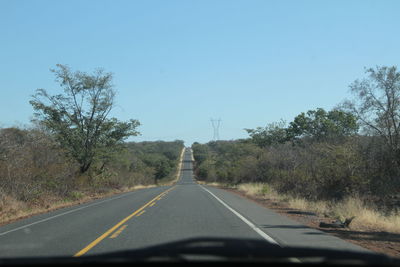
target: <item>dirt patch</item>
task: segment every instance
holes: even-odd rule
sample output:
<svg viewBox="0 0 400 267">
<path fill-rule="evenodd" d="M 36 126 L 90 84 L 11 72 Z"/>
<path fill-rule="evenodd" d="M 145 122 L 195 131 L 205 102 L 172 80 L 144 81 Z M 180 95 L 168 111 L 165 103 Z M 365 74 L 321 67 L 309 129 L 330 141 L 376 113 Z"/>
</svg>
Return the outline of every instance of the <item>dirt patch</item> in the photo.
<svg viewBox="0 0 400 267">
<path fill-rule="evenodd" d="M 272 210 L 282 215 L 286 216 L 307 226 L 335 236 L 347 241 L 375 252 L 382 253 L 390 256 L 400 258 L 400 234 L 380 231 L 379 229 L 368 228 L 362 229 L 356 229 L 351 227 L 342 229 L 332 228 L 323 228 L 319 227 L 320 222 L 330 223 L 335 219 L 327 217 L 320 216 L 315 213 L 307 211 L 294 209 L 290 208 L 288 204 L 284 202 L 262 197 L 258 197 L 247 195 L 243 192 L 236 189 L 229 188 L 218 186 L 218 188 L 237 194 Z"/>
</svg>

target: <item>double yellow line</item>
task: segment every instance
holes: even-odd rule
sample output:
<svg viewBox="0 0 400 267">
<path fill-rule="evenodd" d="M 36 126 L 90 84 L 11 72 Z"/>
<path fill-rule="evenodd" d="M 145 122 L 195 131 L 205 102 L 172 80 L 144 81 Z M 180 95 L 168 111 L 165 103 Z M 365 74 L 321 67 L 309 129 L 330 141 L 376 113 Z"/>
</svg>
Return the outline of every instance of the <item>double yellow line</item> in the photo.
<svg viewBox="0 0 400 267">
<path fill-rule="evenodd" d="M 151 200 L 131 214 L 112 227 L 103 234 L 96 239 L 84 248 L 75 254 L 74 257 L 78 257 L 81 256 L 86 253 L 95 246 L 108 236 L 123 224 L 136 215 L 140 212 L 144 210 L 146 207 L 154 205 L 155 202 L 175 188 L 175 186 L 164 191 Z"/>
</svg>

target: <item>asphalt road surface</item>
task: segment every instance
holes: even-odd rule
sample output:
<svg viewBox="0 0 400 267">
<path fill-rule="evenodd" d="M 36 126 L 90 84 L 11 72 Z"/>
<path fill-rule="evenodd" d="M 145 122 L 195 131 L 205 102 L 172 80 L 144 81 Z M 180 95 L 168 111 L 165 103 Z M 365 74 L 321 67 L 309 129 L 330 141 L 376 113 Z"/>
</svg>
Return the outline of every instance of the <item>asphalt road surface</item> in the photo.
<svg viewBox="0 0 400 267">
<path fill-rule="evenodd" d="M 367 251 L 361 248 L 337 238 L 316 230 L 308 228 L 242 197 L 217 188 L 197 184 L 193 179 L 191 150 L 186 148 L 179 181 L 174 186 L 163 186 L 139 190 L 44 214 L 35 216 L 0 227 L 0 258 L 50 256 L 74 256 L 91 255 L 117 251 L 144 248 L 149 246 L 192 238 L 241 238 L 261 240 L 284 247 L 293 246 L 342 249 L 353 251 Z"/>
</svg>

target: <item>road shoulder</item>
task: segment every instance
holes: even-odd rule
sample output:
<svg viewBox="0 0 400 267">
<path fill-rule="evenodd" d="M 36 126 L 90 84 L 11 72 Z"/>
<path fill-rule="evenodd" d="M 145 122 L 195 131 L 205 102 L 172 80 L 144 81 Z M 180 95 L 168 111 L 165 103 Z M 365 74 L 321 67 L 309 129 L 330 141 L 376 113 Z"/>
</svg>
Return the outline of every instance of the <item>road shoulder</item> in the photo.
<svg viewBox="0 0 400 267">
<path fill-rule="evenodd" d="M 267 198 L 262 198 L 260 197 L 247 195 L 243 192 L 236 189 L 219 186 L 212 186 L 224 191 L 229 192 L 246 199 L 266 208 L 307 227 L 341 239 L 360 247 L 379 253 L 385 254 L 394 257 L 400 257 L 400 235 L 386 232 L 379 231 L 372 229 L 368 231 L 349 228 L 338 229 L 336 228 L 319 228 L 319 222 L 331 222 L 332 218 L 321 217 L 314 213 L 290 208 L 287 203 Z"/>
</svg>

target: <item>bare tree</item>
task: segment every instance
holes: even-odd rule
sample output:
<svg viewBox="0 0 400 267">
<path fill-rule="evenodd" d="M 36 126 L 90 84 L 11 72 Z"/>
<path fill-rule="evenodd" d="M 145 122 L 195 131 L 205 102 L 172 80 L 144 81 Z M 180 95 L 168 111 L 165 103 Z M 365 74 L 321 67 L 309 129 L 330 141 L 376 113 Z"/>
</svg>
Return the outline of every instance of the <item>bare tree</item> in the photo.
<svg viewBox="0 0 400 267">
<path fill-rule="evenodd" d="M 355 80 L 350 86 L 351 91 L 356 97 L 352 101 L 346 100 L 343 106 L 348 110 L 354 113 L 364 127 L 365 132 L 383 137 L 390 151 L 394 154 L 396 162 L 400 165 L 400 78 L 400 74 L 397 70 L 396 66 L 389 67 L 385 66 L 381 67 L 377 66 L 376 69 L 370 68 L 366 70 L 368 77 L 362 80 Z"/>
</svg>

